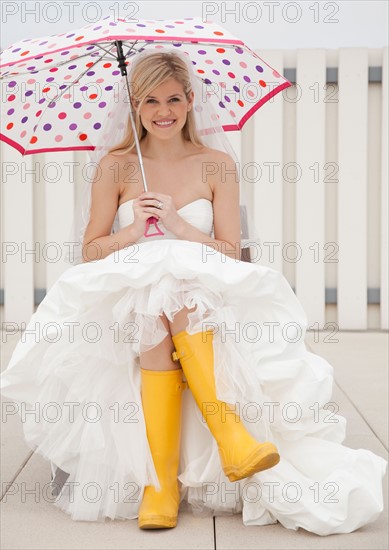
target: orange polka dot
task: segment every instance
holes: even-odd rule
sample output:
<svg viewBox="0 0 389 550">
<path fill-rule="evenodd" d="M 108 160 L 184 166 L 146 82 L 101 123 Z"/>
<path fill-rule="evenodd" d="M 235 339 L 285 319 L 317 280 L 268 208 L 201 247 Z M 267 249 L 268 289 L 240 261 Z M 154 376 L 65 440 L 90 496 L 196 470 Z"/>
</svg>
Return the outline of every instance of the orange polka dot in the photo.
<svg viewBox="0 0 389 550">
<path fill-rule="evenodd" d="M 39 139 L 35 136 L 33 136 L 30 141 L 31 144 L 33 144 L 37 142 L 38 140 Z"/>
<path fill-rule="evenodd" d="M 102 66 L 105 68 L 109 68 L 113 65 L 110 63 L 106 63 Z"/>
<path fill-rule="evenodd" d="M 86 64 L 86 67 L 92 67 L 93 66 L 93 62 L 90 62 Z"/>
<path fill-rule="evenodd" d="M 20 55 L 20 56 L 24 56 L 30 53 L 30 51 L 24 51 L 26 52 L 22 52 Z"/>
<path fill-rule="evenodd" d="M 215 50 L 219 53 L 225 53 L 225 49 L 223 48 L 218 48 Z"/>
<path fill-rule="evenodd" d="M 214 34 L 219 36 L 223 36 L 224 34 L 223 32 L 219 31 L 214 31 Z"/>
<path fill-rule="evenodd" d="M 200 69 L 198 69 L 197 72 L 201 74 L 204 74 L 204 70 Z"/>
<path fill-rule="evenodd" d="M 97 94 L 90 94 L 89 98 L 92 99 L 96 99 L 97 98 Z"/>
<path fill-rule="evenodd" d="M 42 92 L 46 93 L 46 92 L 50 91 L 50 87 L 46 87 L 48 88 L 44 88 L 43 87 Z"/>
<path fill-rule="evenodd" d="M 156 29 L 155 32 L 161 33 L 165 33 L 165 30 L 161 29 Z"/>
<path fill-rule="evenodd" d="M 13 123 L 9 123 L 6 128 L 7 128 L 7 130 L 13 129 L 11 128 L 15 125 Z"/>
<path fill-rule="evenodd" d="M 243 101 L 239 100 L 237 102 L 239 106 L 243 107 L 244 105 Z"/>
<path fill-rule="evenodd" d="M 262 80 L 259 80 L 259 84 L 263 87 L 266 87 L 266 82 Z"/>
<path fill-rule="evenodd" d="M 75 41 L 78 41 L 84 38 L 84 36 L 80 36 L 76 38 L 75 37 Z"/>
<path fill-rule="evenodd" d="M 81 134 L 80 133 L 79 138 L 81 141 L 85 141 L 87 138 L 87 134 Z"/>
</svg>

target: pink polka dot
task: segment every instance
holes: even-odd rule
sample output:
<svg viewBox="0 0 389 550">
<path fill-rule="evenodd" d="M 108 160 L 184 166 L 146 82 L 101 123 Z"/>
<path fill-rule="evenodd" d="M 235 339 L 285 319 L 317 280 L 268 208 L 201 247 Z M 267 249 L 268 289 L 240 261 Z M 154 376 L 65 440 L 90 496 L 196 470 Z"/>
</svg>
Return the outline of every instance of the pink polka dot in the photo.
<svg viewBox="0 0 389 550">
<path fill-rule="evenodd" d="M 92 115 L 90 112 L 86 112 L 86 114 L 85 112 L 83 116 L 84 118 L 85 119 L 90 119 Z"/>
<path fill-rule="evenodd" d="M 20 137 L 23 138 L 25 137 L 27 132 L 24 130 L 20 133 Z"/>
<path fill-rule="evenodd" d="M 247 68 L 247 63 L 246 63 L 242 61 L 238 64 L 243 68 Z"/>
<path fill-rule="evenodd" d="M 55 136 L 55 141 L 57 142 L 61 142 L 63 140 L 63 136 L 62 135 L 59 135 Z"/>
<path fill-rule="evenodd" d="M 28 81 L 27 79 L 27 84 L 28 84 L 30 85 L 35 83 L 37 81 L 34 79 L 29 79 Z"/>
<path fill-rule="evenodd" d="M 28 109 L 31 105 L 30 103 L 26 103 L 23 107 L 24 110 Z"/>
</svg>

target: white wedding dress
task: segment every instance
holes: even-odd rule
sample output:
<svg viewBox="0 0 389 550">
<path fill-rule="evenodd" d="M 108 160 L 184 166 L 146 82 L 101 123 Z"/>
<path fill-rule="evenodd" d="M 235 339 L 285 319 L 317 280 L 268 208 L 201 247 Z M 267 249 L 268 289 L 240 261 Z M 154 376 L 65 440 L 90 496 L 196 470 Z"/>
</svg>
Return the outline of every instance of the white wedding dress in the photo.
<svg viewBox="0 0 389 550">
<path fill-rule="evenodd" d="M 198 308 L 190 315 L 187 330 L 192 333 L 212 328 L 214 333 L 215 376 L 218 399 L 235 404 L 248 430 L 259 440 L 272 440 L 278 447 L 281 458 L 279 465 L 233 484 L 224 476 L 215 442 L 188 388 L 183 394 L 180 474 L 182 506 L 198 514 L 242 513 L 244 525 L 263 525 L 278 522 L 290 529 L 302 528 L 321 535 L 350 532 L 376 519 L 383 509 L 382 481 L 387 461 L 367 450 L 343 447 L 346 420 L 323 407 L 332 400 L 332 366 L 323 358 L 308 351 L 304 343 L 307 321 L 305 312 L 283 274 L 271 268 L 234 260 L 200 243 L 178 240 L 160 224 L 165 236 L 143 237 L 139 242 L 99 260 L 70 267 L 56 280 L 30 321 L 1 377 L 1 393 L 18 404 L 21 412 L 34 409 L 37 413 L 22 416 L 25 437 L 29 446 L 49 461 L 63 488 L 52 502 L 76 520 L 136 519 L 144 485 L 158 482 L 146 436 L 140 393 L 139 353 L 159 343 L 168 334 L 158 317 L 164 312 L 171 320 L 174 313 L 185 306 Z M 213 224 L 212 202 L 200 198 L 179 209 L 181 217 L 211 236 Z M 127 201 L 117 209 L 121 228 L 133 222 L 132 201 Z"/>
</svg>

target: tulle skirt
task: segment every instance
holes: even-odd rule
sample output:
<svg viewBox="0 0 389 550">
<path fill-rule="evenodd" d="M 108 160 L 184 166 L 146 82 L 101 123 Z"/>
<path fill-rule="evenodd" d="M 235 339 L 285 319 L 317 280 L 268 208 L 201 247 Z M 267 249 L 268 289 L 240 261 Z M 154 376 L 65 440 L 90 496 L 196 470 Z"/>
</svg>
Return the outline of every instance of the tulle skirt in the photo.
<svg viewBox="0 0 389 550">
<path fill-rule="evenodd" d="M 76 520 L 132 519 L 137 517 L 144 487 L 149 484 L 159 485 L 147 439 L 140 392 L 140 354 L 161 342 L 168 335 L 160 317 L 163 313 L 172 322 L 175 313 L 185 307 L 191 309 L 186 330 L 190 333 L 213 329 L 214 366 L 217 398 L 234 406 L 248 430 L 260 441 L 274 441 L 282 458 L 277 466 L 232 484 L 224 475 L 216 444 L 189 389 L 183 392 L 181 448 L 179 474 L 182 508 L 188 507 L 195 515 L 241 513 L 244 525 L 263 525 L 278 522 L 290 529 L 302 528 L 321 535 L 350 532 L 376 519 L 383 508 L 382 481 L 387 461 L 367 450 L 344 447 L 346 420 L 325 406 L 332 400 L 333 368 L 324 358 L 307 351 L 304 341 L 307 325 L 306 315 L 285 277 L 279 272 L 268 267 L 236 261 L 200 243 L 177 240 L 164 240 L 143 243 L 120 250 L 101 260 L 70 267 L 56 281 L 28 323 L 1 378 L 1 393 L 17 404 L 27 445 L 50 462 L 56 490 L 53 503 Z"/>
</svg>

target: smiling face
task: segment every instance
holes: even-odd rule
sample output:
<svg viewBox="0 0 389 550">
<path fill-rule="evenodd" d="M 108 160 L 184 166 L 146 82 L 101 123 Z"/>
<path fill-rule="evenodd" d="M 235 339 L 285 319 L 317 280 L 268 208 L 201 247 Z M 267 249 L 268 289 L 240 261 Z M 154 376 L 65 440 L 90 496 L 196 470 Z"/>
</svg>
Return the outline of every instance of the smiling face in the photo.
<svg viewBox="0 0 389 550">
<path fill-rule="evenodd" d="M 151 134 L 161 139 L 169 139 L 174 135 L 180 133 L 186 122 L 188 111 L 192 108 L 193 102 L 193 91 L 190 95 L 189 100 L 186 98 L 182 84 L 173 78 L 170 78 L 155 88 L 146 96 L 140 109 L 140 115 L 142 123 L 146 130 Z"/>
</svg>

